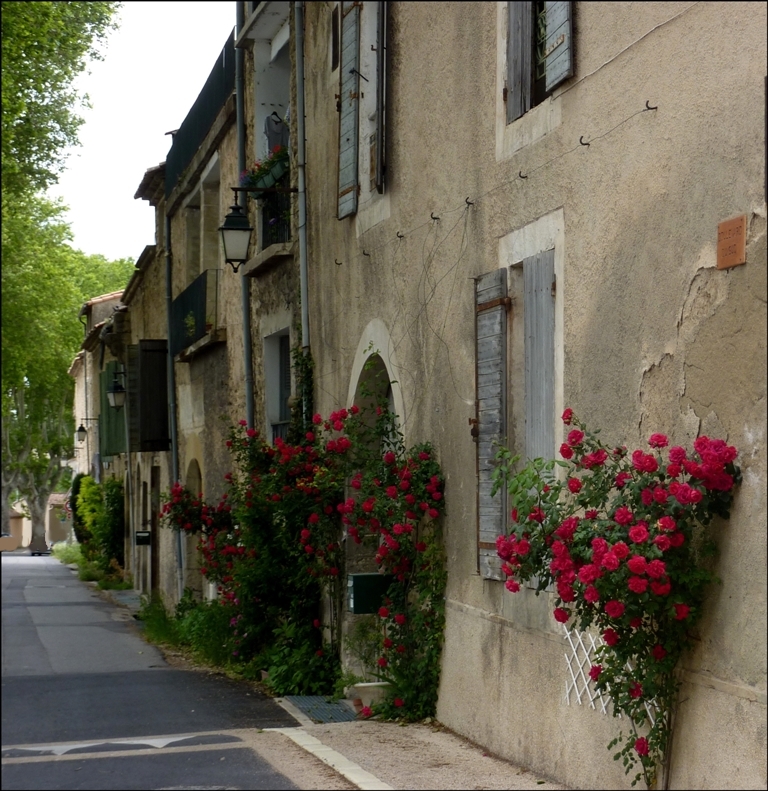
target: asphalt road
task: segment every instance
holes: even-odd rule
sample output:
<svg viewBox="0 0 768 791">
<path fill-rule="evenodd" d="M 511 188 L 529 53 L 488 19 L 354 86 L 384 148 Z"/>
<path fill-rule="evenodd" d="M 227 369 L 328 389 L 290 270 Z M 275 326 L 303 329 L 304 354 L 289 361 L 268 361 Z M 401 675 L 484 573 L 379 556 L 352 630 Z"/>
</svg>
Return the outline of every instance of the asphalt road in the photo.
<svg viewBox="0 0 768 791">
<path fill-rule="evenodd" d="M 295 764 L 309 760 L 275 739 L 287 738 L 278 732 L 266 733 L 261 729 L 295 727 L 299 723 L 271 699 L 254 690 L 223 677 L 169 667 L 158 650 L 142 640 L 129 613 L 102 600 L 99 595 L 54 558 L 2 554 L 2 789 L 297 789 Z M 301 787 L 334 788 L 334 773 L 322 765 L 324 779 L 316 777 Z M 281 755 L 291 764 L 293 780 L 277 767 Z"/>
</svg>

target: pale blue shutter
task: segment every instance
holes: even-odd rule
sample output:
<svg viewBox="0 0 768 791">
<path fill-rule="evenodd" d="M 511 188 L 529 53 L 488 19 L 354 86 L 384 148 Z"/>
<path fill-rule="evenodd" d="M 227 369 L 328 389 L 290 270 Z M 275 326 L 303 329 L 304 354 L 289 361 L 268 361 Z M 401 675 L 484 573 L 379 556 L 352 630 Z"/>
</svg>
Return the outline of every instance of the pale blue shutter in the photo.
<svg viewBox="0 0 768 791">
<path fill-rule="evenodd" d="M 511 123 L 531 108 L 531 79 L 532 69 L 533 13 L 532 2 L 508 2 L 508 11 L 507 60 L 508 64 L 507 85 L 507 123 Z"/>
<path fill-rule="evenodd" d="M 558 1 L 556 2 L 546 2 L 546 91 L 550 92 L 561 83 L 573 75 L 572 2 Z"/>
<path fill-rule="evenodd" d="M 554 457 L 554 309 L 555 298 L 554 249 L 525 259 L 523 263 L 524 295 L 525 371 L 526 456 L 530 459 L 539 457 L 550 459 Z"/>
<path fill-rule="evenodd" d="M 338 217 L 340 219 L 355 213 L 357 209 L 358 187 L 358 132 L 359 98 L 359 3 L 345 1 L 342 5 L 340 91 L 339 156 Z"/>
<path fill-rule="evenodd" d="M 500 269 L 476 279 L 476 356 L 477 408 L 478 534 L 479 572 L 485 578 L 501 579 L 500 561 L 496 553 L 495 539 L 505 531 L 505 502 L 504 491 L 491 498 L 493 461 L 497 449 L 493 443 L 505 440 L 506 422 L 507 310 L 509 302 L 507 294 L 507 269 Z"/>
</svg>

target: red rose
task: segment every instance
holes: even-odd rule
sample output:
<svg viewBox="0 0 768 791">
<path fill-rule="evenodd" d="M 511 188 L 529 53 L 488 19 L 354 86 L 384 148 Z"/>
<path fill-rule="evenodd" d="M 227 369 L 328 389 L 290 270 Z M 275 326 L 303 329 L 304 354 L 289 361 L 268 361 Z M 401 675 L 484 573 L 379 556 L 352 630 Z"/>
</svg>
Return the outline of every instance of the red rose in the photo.
<svg viewBox="0 0 768 791">
<path fill-rule="evenodd" d="M 598 567 L 592 564 L 587 564 L 580 569 L 578 573 L 578 577 L 581 582 L 588 585 L 596 580 L 600 575 Z"/>
<path fill-rule="evenodd" d="M 396 707 L 401 707 L 404 705 L 404 701 L 400 698 L 395 698 L 392 704 Z"/>
<path fill-rule="evenodd" d="M 674 532 L 669 536 L 669 540 L 672 547 L 679 547 L 683 545 L 685 538 L 682 532 Z"/>
<path fill-rule="evenodd" d="M 320 620 L 319 619 L 315 619 L 313 622 L 313 626 L 316 628 L 320 628 L 321 624 Z"/>
<path fill-rule="evenodd" d="M 667 654 L 666 650 L 658 643 L 652 650 L 652 654 L 655 661 L 659 662 L 663 660 Z"/>
<path fill-rule="evenodd" d="M 609 628 L 604 631 L 602 636 L 606 645 L 611 646 L 615 646 L 619 640 L 618 635 L 613 629 Z"/>
<path fill-rule="evenodd" d="M 637 682 L 633 682 L 630 686 L 629 693 L 632 698 L 638 698 L 642 697 L 643 692 L 641 684 Z"/>
<path fill-rule="evenodd" d="M 625 605 L 617 600 L 612 600 L 607 602 L 604 608 L 607 615 L 612 618 L 618 618 L 622 616 L 625 610 Z"/>
<path fill-rule="evenodd" d="M 575 478 L 569 478 L 567 484 L 569 491 L 575 494 L 579 492 L 582 487 L 582 483 L 579 479 Z"/>
<path fill-rule="evenodd" d="M 644 488 L 641 493 L 641 500 L 644 505 L 648 506 L 652 504 L 654 500 L 653 495 L 653 491 L 649 488 Z"/>
<path fill-rule="evenodd" d="M 653 543 L 663 552 L 667 551 L 671 546 L 670 538 L 665 535 L 659 535 L 653 539 Z"/>
<path fill-rule="evenodd" d="M 584 591 L 584 597 L 585 601 L 592 603 L 599 601 L 600 596 L 598 591 L 596 587 L 590 584 Z"/>
<path fill-rule="evenodd" d="M 615 552 L 609 551 L 602 557 L 601 562 L 601 566 L 611 571 L 617 570 L 620 564 L 620 561 Z"/>
<path fill-rule="evenodd" d="M 642 577 L 636 576 L 631 576 L 628 581 L 628 586 L 631 591 L 635 593 L 641 594 L 645 592 L 648 586 L 648 580 Z"/>
<path fill-rule="evenodd" d="M 664 596 L 668 595 L 671 591 L 671 585 L 669 581 L 661 582 L 657 582 L 656 580 L 652 580 L 650 584 L 651 590 L 653 594 L 660 596 Z"/>
<path fill-rule="evenodd" d="M 691 609 L 688 605 L 681 603 L 674 603 L 675 613 L 675 620 L 683 620 L 687 618 Z"/>
<path fill-rule="evenodd" d="M 379 608 L 378 613 L 381 618 L 387 618 L 389 615 L 389 609 L 383 606 Z"/>
<path fill-rule="evenodd" d="M 636 629 L 640 628 L 642 624 L 642 618 L 638 617 L 636 617 L 631 619 L 629 624 L 631 628 Z"/>
<path fill-rule="evenodd" d="M 669 459 L 671 463 L 678 465 L 682 464 L 683 461 L 686 460 L 687 456 L 685 449 L 679 446 L 675 446 L 669 449 Z"/>
<path fill-rule="evenodd" d="M 400 644 L 396 647 L 396 651 L 399 653 L 405 653 L 406 649 L 405 645 L 401 644 Z"/>
<path fill-rule="evenodd" d="M 659 579 L 664 575 L 666 570 L 665 563 L 659 559 L 655 559 L 646 565 L 646 574 L 653 579 Z"/>
<path fill-rule="evenodd" d="M 391 451 L 389 451 L 384 454 L 383 459 L 386 464 L 390 465 L 394 463 L 396 459 L 395 454 Z"/>
<path fill-rule="evenodd" d="M 667 475 L 673 478 L 677 478 L 681 474 L 682 470 L 679 464 L 669 464 L 666 469 Z"/>
<path fill-rule="evenodd" d="M 364 706 L 361 710 L 360 712 L 360 716 L 364 718 L 370 718 L 373 714 L 372 708 L 368 706 Z"/>
<path fill-rule="evenodd" d="M 528 517 L 528 521 L 536 521 L 542 524 L 545 518 L 545 514 L 541 508 L 535 507 Z"/>
<path fill-rule="evenodd" d="M 406 616 L 403 614 L 396 614 L 394 617 L 395 622 L 399 625 L 403 625 L 406 621 Z"/>
<path fill-rule="evenodd" d="M 628 534 L 631 541 L 635 543 L 644 543 L 648 539 L 649 535 L 648 531 L 646 527 L 638 524 L 631 528 Z"/>
<path fill-rule="evenodd" d="M 567 610 L 557 607 L 553 612 L 555 620 L 561 623 L 565 623 L 569 620 L 570 614 Z"/>
<path fill-rule="evenodd" d="M 593 520 L 598 518 L 598 511 L 594 509 L 591 509 L 585 512 L 585 519 Z"/>
<path fill-rule="evenodd" d="M 507 590 L 513 593 L 519 592 L 521 586 L 517 582 L 511 579 L 505 581 L 505 586 Z"/>
<path fill-rule="evenodd" d="M 624 525 L 631 524 L 634 520 L 634 516 L 631 511 L 627 506 L 620 506 L 616 511 L 614 515 L 614 520 L 619 524 Z"/>
<path fill-rule="evenodd" d="M 397 487 L 393 486 L 389 486 L 386 490 L 386 494 L 391 498 L 396 498 L 398 494 L 398 492 Z"/>
<path fill-rule="evenodd" d="M 566 459 L 570 459 L 574 456 L 573 451 L 569 445 L 563 443 L 560 447 L 560 455 Z"/>
<path fill-rule="evenodd" d="M 322 423 L 322 418 L 320 414 L 316 413 L 315 415 L 314 413 L 312 420 L 313 424 L 318 425 Z"/>
<path fill-rule="evenodd" d="M 641 756 L 647 756 L 649 753 L 649 747 L 647 739 L 644 737 L 639 737 L 635 742 L 635 751 Z"/>
<path fill-rule="evenodd" d="M 658 521 L 658 526 L 660 530 L 669 531 L 674 531 L 677 526 L 675 520 L 670 516 L 662 516 Z"/>
<path fill-rule="evenodd" d="M 382 668 L 387 666 L 388 662 L 386 658 L 384 657 L 379 657 L 377 661 L 378 666 L 382 667 Z"/>
<path fill-rule="evenodd" d="M 530 550 L 530 543 L 525 539 L 521 539 L 517 544 L 515 551 L 518 556 L 523 556 L 527 555 Z"/>
<path fill-rule="evenodd" d="M 577 429 L 575 429 L 568 433 L 567 440 L 567 444 L 572 447 L 579 445 L 583 441 L 584 433 Z"/>
<path fill-rule="evenodd" d="M 570 425 L 573 415 L 573 410 L 570 408 L 566 408 L 562 415 L 562 420 L 566 425 Z"/>
<path fill-rule="evenodd" d="M 589 671 L 589 676 L 595 683 L 598 679 L 602 671 L 602 665 L 592 665 Z"/>
<path fill-rule="evenodd" d="M 620 472 L 615 479 L 615 486 L 618 488 L 622 488 L 627 481 L 631 480 L 632 476 L 629 472 Z"/>
<path fill-rule="evenodd" d="M 668 438 L 666 435 L 659 433 L 654 433 L 649 437 L 648 443 L 651 447 L 658 448 L 662 448 L 668 446 Z"/>
<path fill-rule="evenodd" d="M 640 555 L 635 555 L 628 561 L 627 565 L 629 569 L 633 574 L 640 575 L 644 574 L 646 571 L 646 567 L 647 563 L 646 558 Z"/>
</svg>

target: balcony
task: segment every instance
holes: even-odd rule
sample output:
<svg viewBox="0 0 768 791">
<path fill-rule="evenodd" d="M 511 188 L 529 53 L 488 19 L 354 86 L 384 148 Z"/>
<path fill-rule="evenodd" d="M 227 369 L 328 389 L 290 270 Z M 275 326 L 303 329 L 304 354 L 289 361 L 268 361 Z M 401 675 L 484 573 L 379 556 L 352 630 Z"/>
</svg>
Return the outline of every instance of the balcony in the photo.
<svg viewBox="0 0 768 791">
<path fill-rule="evenodd" d="M 178 355 L 181 361 L 186 361 L 203 348 L 215 343 L 223 342 L 226 338 L 225 329 L 218 327 L 218 284 L 219 270 L 210 269 L 205 271 L 198 277 L 171 303 L 171 353 L 174 358 Z"/>
</svg>

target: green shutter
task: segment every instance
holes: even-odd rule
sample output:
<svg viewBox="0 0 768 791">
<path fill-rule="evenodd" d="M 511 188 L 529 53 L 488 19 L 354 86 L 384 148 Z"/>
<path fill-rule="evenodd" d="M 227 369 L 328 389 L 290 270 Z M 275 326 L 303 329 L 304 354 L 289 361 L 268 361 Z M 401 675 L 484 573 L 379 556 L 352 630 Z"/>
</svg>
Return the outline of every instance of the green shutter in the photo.
<svg viewBox="0 0 768 791">
<path fill-rule="evenodd" d="M 127 350 L 127 378 L 126 387 L 128 392 L 126 400 L 128 411 L 129 435 L 129 447 L 131 453 L 138 452 L 140 448 L 139 417 L 139 366 L 138 362 L 139 356 L 138 345 L 128 345 Z"/>
<path fill-rule="evenodd" d="M 357 209 L 358 189 L 359 79 L 359 3 L 345 1 L 342 5 L 340 89 L 339 150 L 338 207 L 338 218 L 341 219 L 355 213 Z"/>
<path fill-rule="evenodd" d="M 105 370 L 100 373 L 100 404 L 99 427 L 99 449 L 102 459 L 126 452 L 125 421 L 123 410 L 118 410 L 111 407 L 108 400 L 107 391 L 112 384 L 116 373 L 121 367 L 117 361 L 107 363 Z"/>
<path fill-rule="evenodd" d="M 500 269 L 476 279 L 476 385 L 477 407 L 478 533 L 479 572 L 484 578 L 502 579 L 495 543 L 497 536 L 505 532 L 506 510 L 504 492 L 491 498 L 493 461 L 497 449 L 494 443 L 506 439 L 506 410 L 507 314 L 508 306 L 506 269 Z"/>
</svg>

